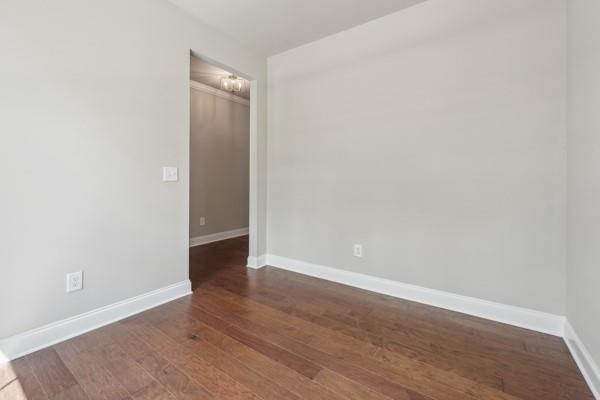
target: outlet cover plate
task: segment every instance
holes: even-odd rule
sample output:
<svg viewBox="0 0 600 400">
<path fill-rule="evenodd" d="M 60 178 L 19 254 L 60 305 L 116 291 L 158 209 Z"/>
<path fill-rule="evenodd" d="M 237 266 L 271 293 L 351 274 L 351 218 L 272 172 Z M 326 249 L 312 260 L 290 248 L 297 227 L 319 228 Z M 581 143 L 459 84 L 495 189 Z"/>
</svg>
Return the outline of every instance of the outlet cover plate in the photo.
<svg viewBox="0 0 600 400">
<path fill-rule="evenodd" d="M 356 257 L 361 258 L 363 255 L 363 251 L 362 244 L 355 244 L 354 246 L 354 250 L 353 255 Z"/>
<path fill-rule="evenodd" d="M 66 290 L 67 292 L 71 292 L 78 291 L 83 289 L 83 275 L 82 271 L 78 271 L 76 272 L 68 273 L 66 277 Z"/>
</svg>

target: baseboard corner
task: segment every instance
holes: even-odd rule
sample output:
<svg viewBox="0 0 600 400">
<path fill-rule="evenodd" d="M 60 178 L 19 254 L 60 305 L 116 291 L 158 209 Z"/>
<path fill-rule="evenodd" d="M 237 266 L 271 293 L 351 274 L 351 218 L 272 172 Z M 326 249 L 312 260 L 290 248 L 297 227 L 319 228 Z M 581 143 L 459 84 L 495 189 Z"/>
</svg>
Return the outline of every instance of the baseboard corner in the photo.
<svg viewBox="0 0 600 400">
<path fill-rule="evenodd" d="M 596 399 L 600 399 L 600 369 L 569 321 L 565 321 L 565 330 L 564 339 L 569 350 L 592 392 Z"/>
<path fill-rule="evenodd" d="M 247 267 L 253 269 L 260 269 L 266 266 L 267 264 L 267 257 L 266 255 L 262 255 L 257 257 L 255 256 L 248 256 L 247 261 Z"/>
</svg>

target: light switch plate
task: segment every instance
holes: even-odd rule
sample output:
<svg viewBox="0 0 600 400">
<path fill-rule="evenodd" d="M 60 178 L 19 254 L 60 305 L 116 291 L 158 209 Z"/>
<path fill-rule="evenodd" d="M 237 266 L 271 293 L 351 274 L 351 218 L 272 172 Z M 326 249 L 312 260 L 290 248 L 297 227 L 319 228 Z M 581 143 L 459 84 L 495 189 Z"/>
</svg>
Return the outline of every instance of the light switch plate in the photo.
<svg viewBox="0 0 600 400">
<path fill-rule="evenodd" d="M 163 182 L 177 182 L 178 180 L 178 168 L 176 167 L 163 167 Z"/>
</svg>

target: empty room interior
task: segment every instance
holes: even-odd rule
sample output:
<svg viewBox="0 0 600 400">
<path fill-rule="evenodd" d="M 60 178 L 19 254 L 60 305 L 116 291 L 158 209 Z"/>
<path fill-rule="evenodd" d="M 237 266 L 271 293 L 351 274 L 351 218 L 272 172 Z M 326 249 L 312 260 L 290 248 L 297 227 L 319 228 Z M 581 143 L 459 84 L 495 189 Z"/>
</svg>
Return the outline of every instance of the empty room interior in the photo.
<svg viewBox="0 0 600 400">
<path fill-rule="evenodd" d="M 0 317 L 0 400 L 242 399 L 247 400 L 503 400 L 600 399 L 600 1 L 594 0 L 52 0 L 1 0 L 0 5 Z"/>
</svg>

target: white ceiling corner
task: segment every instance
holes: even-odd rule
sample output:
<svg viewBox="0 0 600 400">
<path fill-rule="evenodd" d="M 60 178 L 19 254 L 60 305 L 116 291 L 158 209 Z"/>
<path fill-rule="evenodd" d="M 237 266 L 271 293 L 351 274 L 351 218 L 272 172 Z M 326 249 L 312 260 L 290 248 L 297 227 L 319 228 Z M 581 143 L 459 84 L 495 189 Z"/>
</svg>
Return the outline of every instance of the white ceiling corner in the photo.
<svg viewBox="0 0 600 400">
<path fill-rule="evenodd" d="M 176 5 L 216 29 L 230 36 L 245 46 L 268 56 L 276 54 L 350 28 L 414 5 L 426 0 L 224 0 L 168 0 Z"/>
</svg>

